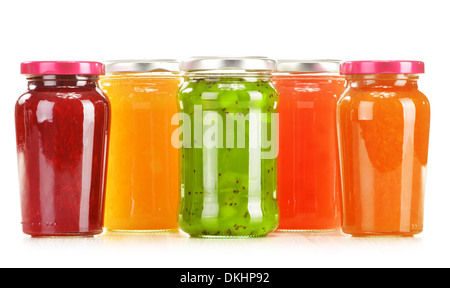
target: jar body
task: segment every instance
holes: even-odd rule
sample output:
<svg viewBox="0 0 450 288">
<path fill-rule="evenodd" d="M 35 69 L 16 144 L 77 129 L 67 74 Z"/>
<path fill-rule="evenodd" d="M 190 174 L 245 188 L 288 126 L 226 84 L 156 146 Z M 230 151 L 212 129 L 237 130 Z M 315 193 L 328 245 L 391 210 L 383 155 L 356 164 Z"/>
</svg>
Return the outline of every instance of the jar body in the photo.
<svg viewBox="0 0 450 288">
<path fill-rule="evenodd" d="M 341 192 L 337 136 L 336 113 L 337 101 L 344 90 L 345 80 L 342 76 L 331 74 L 322 74 L 299 74 L 281 75 L 274 77 L 274 82 L 280 94 L 280 104 L 279 108 L 280 120 L 280 143 L 278 185 L 279 190 L 280 222 L 279 230 L 310 231 L 337 230 L 341 228 Z"/>
<path fill-rule="evenodd" d="M 157 231 L 177 229 L 177 212 L 179 181 L 179 152 L 171 144 L 171 134 L 175 128 L 171 124 L 171 119 L 177 112 L 177 93 L 181 82 L 181 78 L 172 74 L 166 75 L 151 73 L 119 73 L 108 75 L 102 78 L 100 83 L 111 103 L 112 116 L 111 135 L 109 154 L 108 178 L 105 205 L 105 228 L 114 231 Z"/>
<path fill-rule="evenodd" d="M 184 144 L 181 159 L 181 199 L 179 211 L 179 226 L 184 232 L 196 237 L 255 237 L 264 236 L 276 229 L 278 223 L 277 186 L 277 151 L 278 128 L 276 119 L 278 95 L 269 78 L 249 77 L 206 76 L 197 78 L 187 78 L 179 93 L 180 109 L 183 114 L 183 126 L 188 123 L 193 127 L 188 135 L 183 135 Z M 254 145 L 262 142 L 265 138 L 272 141 L 270 145 Z"/>
<path fill-rule="evenodd" d="M 347 89 L 338 103 L 338 118 L 343 187 L 343 232 L 356 236 L 409 236 L 420 233 L 423 229 L 424 198 L 430 119 L 430 107 L 427 98 L 417 88 L 417 78 L 413 75 L 349 75 Z"/>
<path fill-rule="evenodd" d="M 33 236 L 89 236 L 102 233 L 104 187 L 109 118 L 109 103 L 98 87 L 95 79 L 73 76 L 56 76 L 51 80 L 45 80 L 42 76 L 29 79 L 30 90 L 19 98 L 15 110 L 16 132 L 23 226 L 24 233 Z"/>
</svg>

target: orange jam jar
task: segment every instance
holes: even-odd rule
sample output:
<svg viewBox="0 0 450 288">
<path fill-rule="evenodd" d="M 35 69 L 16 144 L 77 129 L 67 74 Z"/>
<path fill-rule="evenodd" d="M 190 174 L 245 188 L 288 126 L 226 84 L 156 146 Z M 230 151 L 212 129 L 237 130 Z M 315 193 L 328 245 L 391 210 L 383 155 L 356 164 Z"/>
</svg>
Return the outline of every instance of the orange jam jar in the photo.
<svg viewBox="0 0 450 288">
<path fill-rule="evenodd" d="M 341 74 L 346 75 L 347 87 L 338 104 L 338 129 L 343 190 L 343 232 L 355 236 L 410 236 L 423 232 L 424 198 L 430 123 L 430 105 L 425 95 L 418 90 L 418 74 L 424 73 L 424 63 L 416 61 L 355 61 L 342 63 Z"/>
<path fill-rule="evenodd" d="M 136 232 L 177 230 L 177 214 L 179 183 L 179 151 L 171 145 L 171 136 L 176 127 L 170 124 L 177 111 L 177 93 L 182 80 L 179 74 L 179 63 L 173 60 L 152 60 L 148 61 L 121 61 L 106 63 L 106 76 L 102 77 L 100 83 L 101 87 L 111 102 L 111 132 L 105 205 L 104 227 L 110 231 L 127 231 Z"/>
</svg>

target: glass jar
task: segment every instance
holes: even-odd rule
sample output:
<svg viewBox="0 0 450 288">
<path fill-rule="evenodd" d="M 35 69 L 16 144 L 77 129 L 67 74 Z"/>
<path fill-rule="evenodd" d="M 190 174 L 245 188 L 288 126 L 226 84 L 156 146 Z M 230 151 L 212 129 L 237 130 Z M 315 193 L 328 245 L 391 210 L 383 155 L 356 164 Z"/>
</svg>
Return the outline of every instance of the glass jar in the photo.
<svg viewBox="0 0 450 288">
<path fill-rule="evenodd" d="M 356 236 L 410 236 L 420 233 L 423 229 L 424 197 L 430 123 L 430 105 L 425 95 L 418 90 L 418 74 L 424 73 L 424 63 L 413 61 L 355 61 L 343 63 L 341 73 L 347 76 L 348 86 L 338 104 L 339 141 L 341 157 L 343 189 L 343 232 Z"/>
<path fill-rule="evenodd" d="M 181 188 L 181 200 L 179 212 L 179 226 L 185 232 L 194 237 L 253 237 L 264 236 L 276 229 L 278 224 L 277 185 L 278 121 L 277 112 L 278 94 L 271 81 L 271 73 L 275 67 L 275 61 L 262 57 L 233 58 L 213 57 L 198 57 L 182 63 L 182 70 L 186 70 L 185 81 L 179 92 L 180 120 L 184 124 L 180 127 L 182 135 Z"/>
<path fill-rule="evenodd" d="M 27 75 L 29 90 L 18 99 L 15 109 L 15 114 L 18 160 L 23 226 L 24 233 L 33 236 L 90 236 L 102 233 L 104 187 L 109 118 L 109 102 L 97 86 L 98 75 L 104 74 L 104 65 L 96 62 L 27 62 L 21 64 L 21 73 Z"/>
<path fill-rule="evenodd" d="M 137 232 L 152 231 L 177 230 L 177 212 L 179 184 L 179 151 L 171 145 L 171 135 L 175 127 L 171 125 L 171 119 L 177 112 L 177 94 L 182 79 L 179 73 L 179 63 L 174 60 L 148 60 L 144 61 L 116 61 L 106 64 L 107 75 L 101 78 L 100 85 L 107 95 L 111 103 L 112 118 L 107 187 L 105 205 L 105 218 L 104 227 L 110 231 L 133 231 Z"/>
<path fill-rule="evenodd" d="M 344 90 L 345 78 L 339 75 L 339 60 L 314 60 L 310 61 L 288 60 L 279 60 L 278 65 L 278 71 L 273 80 L 280 95 L 279 115 L 280 113 L 280 151 L 278 161 L 278 181 L 280 213 L 280 221 L 279 230 L 290 231 L 310 231 L 321 232 L 341 229 L 341 195 L 336 116 L 337 101 Z"/>
</svg>

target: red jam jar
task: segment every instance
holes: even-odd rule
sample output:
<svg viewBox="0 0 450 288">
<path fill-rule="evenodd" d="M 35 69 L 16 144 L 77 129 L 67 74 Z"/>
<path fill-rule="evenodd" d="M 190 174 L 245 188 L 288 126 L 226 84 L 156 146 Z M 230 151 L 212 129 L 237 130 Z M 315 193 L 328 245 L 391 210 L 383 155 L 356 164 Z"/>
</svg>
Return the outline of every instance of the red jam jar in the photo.
<svg viewBox="0 0 450 288">
<path fill-rule="evenodd" d="M 345 87 L 345 78 L 339 75 L 340 60 L 278 60 L 278 71 L 272 81 L 279 92 L 280 150 L 278 160 L 278 200 L 280 208 L 280 224 L 278 229 L 282 231 L 323 232 L 330 232 L 341 229 L 341 190 L 336 117 L 337 102 Z"/>
<path fill-rule="evenodd" d="M 110 116 L 110 106 L 108 100 L 99 88 L 97 82 L 100 75 L 104 74 L 104 65 L 96 62 L 27 62 L 21 64 L 21 73 L 27 75 L 28 91 L 20 97 L 16 104 L 15 115 L 19 175 L 22 211 L 22 224 L 24 233 L 35 237 L 46 236 L 92 236 L 102 233 L 104 189 Z"/>
</svg>

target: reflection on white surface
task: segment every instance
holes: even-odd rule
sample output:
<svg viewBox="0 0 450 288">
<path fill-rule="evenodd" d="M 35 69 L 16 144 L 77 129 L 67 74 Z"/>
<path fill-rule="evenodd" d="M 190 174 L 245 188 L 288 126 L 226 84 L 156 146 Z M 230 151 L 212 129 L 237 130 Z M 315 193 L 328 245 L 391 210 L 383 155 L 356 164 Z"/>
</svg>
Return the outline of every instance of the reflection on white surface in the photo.
<svg viewBox="0 0 450 288">
<path fill-rule="evenodd" d="M 10 265 L 38 267 L 146 267 L 232 267 L 253 268 L 276 267 L 385 267 L 422 266 L 433 265 L 433 263 L 420 261 L 424 257 L 432 257 L 427 250 L 421 237 L 401 238 L 354 238 L 338 233 L 299 233 L 275 232 L 264 238 L 238 239 L 204 239 L 192 238 L 181 232 L 159 233 L 117 233 L 107 232 L 100 236 L 88 238 L 30 238 L 22 235 L 21 241 L 16 239 L 15 246 L 20 246 L 20 250 L 7 252 L 15 257 L 6 255 Z M 25 264 L 22 259 L 27 259 Z"/>
<path fill-rule="evenodd" d="M 391 249 L 421 245 L 422 241 L 422 237 L 353 237 L 345 235 L 340 232 L 321 233 L 297 232 L 273 232 L 266 237 L 254 238 L 248 238 L 222 239 L 224 238 L 211 239 L 193 238 L 182 232 L 167 232 L 133 233 L 105 232 L 101 235 L 93 237 L 52 237 L 36 238 L 24 237 L 24 243 L 31 246 L 50 247 L 74 247 L 81 246 L 102 247 L 106 249 L 119 247 L 126 248 L 137 251 L 143 247 L 149 248 L 164 245 L 166 250 L 170 250 L 176 248 L 183 250 L 188 253 L 201 251 L 195 249 L 215 248 L 219 247 L 240 248 L 264 249 L 260 252 L 269 252 L 279 250 L 288 250 L 292 249 L 296 251 L 303 250 L 312 252 L 311 248 L 326 249 L 350 248 L 365 247 L 383 247 Z M 239 250 L 243 252 L 246 250 Z"/>
</svg>

